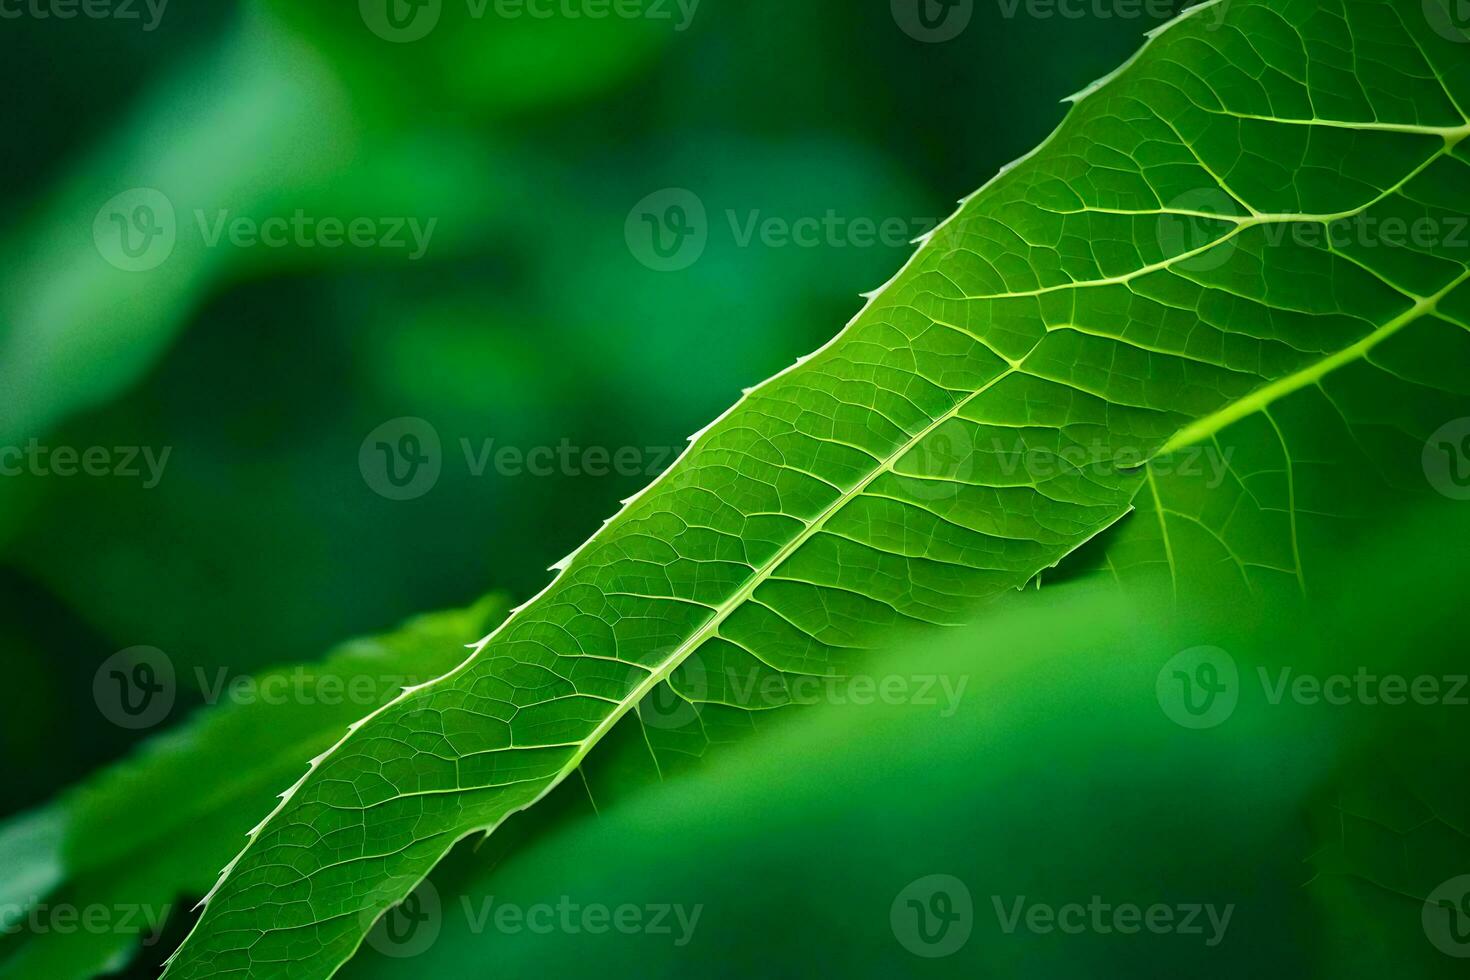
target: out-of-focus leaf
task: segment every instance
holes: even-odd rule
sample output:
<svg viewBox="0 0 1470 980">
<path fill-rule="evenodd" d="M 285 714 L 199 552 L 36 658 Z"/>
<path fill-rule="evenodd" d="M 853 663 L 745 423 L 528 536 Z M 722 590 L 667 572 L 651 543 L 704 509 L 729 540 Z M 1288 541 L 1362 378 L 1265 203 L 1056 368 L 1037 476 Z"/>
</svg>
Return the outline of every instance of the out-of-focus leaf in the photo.
<svg viewBox="0 0 1470 980">
<path fill-rule="evenodd" d="M 4 867 L 0 906 L 0 976 L 44 980 L 83 978 L 124 964 L 140 943 L 158 940 L 149 930 L 188 911 L 177 904 L 202 893 L 280 788 L 298 775 L 306 761 L 338 740 L 347 726 L 406 687 L 440 676 L 465 657 L 464 643 L 503 617 L 505 602 L 492 596 L 467 609 L 418 617 L 393 633 L 346 643 L 321 663 L 272 671 L 244 680 L 226 675 L 203 679 L 219 693 L 219 706 L 203 711 L 185 727 L 146 743 L 140 752 L 44 808 L 0 827 L 0 866 Z M 100 908 L 107 914 L 107 928 L 79 928 L 82 917 Z"/>
</svg>

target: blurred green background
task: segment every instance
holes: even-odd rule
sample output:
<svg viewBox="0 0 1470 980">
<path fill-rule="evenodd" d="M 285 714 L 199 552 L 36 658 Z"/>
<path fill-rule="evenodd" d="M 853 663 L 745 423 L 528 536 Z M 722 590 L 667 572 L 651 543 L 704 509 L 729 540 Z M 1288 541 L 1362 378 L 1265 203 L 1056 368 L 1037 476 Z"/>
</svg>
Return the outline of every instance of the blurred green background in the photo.
<svg viewBox="0 0 1470 980">
<path fill-rule="evenodd" d="M 688 18 L 672 3 L 667 18 L 506 17 L 448 0 L 427 36 L 400 44 L 375 34 L 358 4 L 320 0 L 180 3 L 131 6 L 136 16 L 0 19 L 0 77 L 11 94 L 0 202 L 0 446 L 168 448 L 163 477 L 21 475 L 0 477 L 0 644 L 15 697 L 0 716 L 0 813 L 35 805 L 148 734 L 111 725 L 92 700 L 93 672 L 115 651 L 142 644 L 165 651 L 182 678 L 168 727 L 201 702 L 193 669 L 237 675 L 318 658 L 332 643 L 497 590 L 521 601 L 691 434 L 752 385 L 828 339 L 912 251 L 899 241 L 867 242 L 861 220 L 921 230 L 1053 128 L 1064 97 L 1122 62 L 1157 19 L 1003 17 L 1008 5 L 980 2 L 960 36 L 935 44 L 906 33 L 887 0 L 703 0 Z M 208 245 L 195 214 L 263 219 L 300 212 L 313 218 L 435 221 L 422 258 L 391 248 Z M 358 450 L 376 427 L 403 416 L 425 419 L 442 440 L 442 474 L 430 490 L 410 500 L 388 499 L 363 475 Z M 134 187 L 158 190 L 176 209 L 177 242 L 160 265 L 133 273 L 110 264 L 93 230 L 107 202 Z M 627 227 L 638 202 L 667 188 L 688 189 L 706 209 L 706 246 L 696 262 L 673 272 L 648 267 Z M 599 477 L 560 465 L 550 476 L 471 470 L 460 440 L 478 452 L 493 447 L 637 447 L 639 465 Z M 828 217 L 841 220 L 813 246 L 740 241 L 749 222 Z"/>
</svg>

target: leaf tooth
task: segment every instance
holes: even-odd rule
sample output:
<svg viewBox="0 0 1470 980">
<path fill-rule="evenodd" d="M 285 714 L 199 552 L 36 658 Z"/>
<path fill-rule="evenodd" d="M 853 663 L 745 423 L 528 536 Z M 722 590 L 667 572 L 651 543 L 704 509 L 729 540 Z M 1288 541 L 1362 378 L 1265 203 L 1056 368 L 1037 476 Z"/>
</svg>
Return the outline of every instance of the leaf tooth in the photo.
<svg viewBox="0 0 1470 980">
<path fill-rule="evenodd" d="M 696 442 L 711 430 L 719 420 L 717 419 L 689 436 L 687 440 L 691 445 Z"/>
</svg>

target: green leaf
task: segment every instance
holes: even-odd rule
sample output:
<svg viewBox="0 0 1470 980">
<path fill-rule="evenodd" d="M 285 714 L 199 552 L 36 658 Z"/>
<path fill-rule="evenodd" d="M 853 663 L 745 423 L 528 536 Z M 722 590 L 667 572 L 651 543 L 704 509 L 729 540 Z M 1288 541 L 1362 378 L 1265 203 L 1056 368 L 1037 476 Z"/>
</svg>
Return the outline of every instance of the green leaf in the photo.
<svg viewBox="0 0 1470 980">
<path fill-rule="evenodd" d="M 984 601 L 1026 584 L 1125 517 L 1138 499 L 1154 516 L 1154 527 L 1128 522 L 1104 560 L 1122 580 L 1161 567 L 1177 585 L 1190 566 L 1233 565 L 1252 591 L 1280 578 L 1308 588 L 1321 537 L 1390 500 L 1428 492 L 1422 461 L 1426 437 L 1469 410 L 1463 366 L 1470 358 L 1470 268 L 1454 230 L 1467 214 L 1470 50 L 1409 0 L 1237 0 L 1203 4 L 1160 33 L 1127 67 L 1084 93 L 1056 135 L 965 202 L 831 344 L 756 388 L 696 438 L 683 458 L 562 564 L 553 583 L 482 642 L 466 663 L 364 718 L 293 786 L 226 869 L 168 976 L 327 976 L 350 956 L 380 913 L 404 897 L 457 842 L 541 801 L 611 735 L 623 753 L 637 736 L 660 772 L 748 729 L 804 677 L 849 674 L 861 653 L 903 626 L 967 623 Z M 1238 447 L 1223 483 L 1201 487 L 1167 463 L 1192 445 Z M 1430 233 L 1388 247 L 1383 218 L 1424 220 Z M 690 704 L 670 718 L 649 708 L 672 696 Z M 1313 240 L 1311 229 L 1346 227 L 1347 235 Z"/>
<path fill-rule="evenodd" d="M 330 746 L 351 721 L 410 686 L 440 675 L 465 657 L 462 644 L 503 618 L 505 602 L 492 596 L 465 610 L 416 617 L 392 634 L 345 643 L 320 664 L 266 672 L 233 696 L 222 688 L 223 704 L 204 712 L 185 728 L 149 742 L 144 750 L 45 808 L 8 822 L 0 831 L 0 865 L 6 869 L 0 900 L 0 975 L 41 980 L 88 977 L 124 964 L 140 942 L 157 942 L 154 927 L 171 918 L 181 897 L 205 893 L 214 872 L 306 759 Z M 116 929 L 72 929 L 52 909 L 105 909 Z"/>
</svg>

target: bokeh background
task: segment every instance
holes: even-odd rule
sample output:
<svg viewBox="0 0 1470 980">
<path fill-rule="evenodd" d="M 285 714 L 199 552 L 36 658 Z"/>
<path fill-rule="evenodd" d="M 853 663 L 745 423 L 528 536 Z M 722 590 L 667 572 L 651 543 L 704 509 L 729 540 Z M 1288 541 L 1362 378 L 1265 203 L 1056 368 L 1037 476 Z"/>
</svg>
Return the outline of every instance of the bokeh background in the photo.
<svg viewBox="0 0 1470 980">
<path fill-rule="evenodd" d="M 1040 15 L 998 0 L 962 3 L 963 31 L 936 43 L 888 0 L 702 0 L 693 9 L 649 1 L 638 18 L 567 16 L 597 5 L 558 0 L 547 20 L 444 0 L 432 30 L 415 41 L 390 40 L 374 5 L 332 0 L 176 1 L 61 19 L 42 1 L 0 21 L 0 80 L 10 95 L 0 174 L 0 447 L 143 447 L 168 456 L 161 478 L 23 473 L 0 478 L 0 650 L 12 696 L 0 716 L 0 813 L 34 806 L 151 733 L 113 726 L 93 702 L 93 674 L 111 654 L 140 644 L 164 650 L 182 677 L 177 702 L 156 731 L 177 724 L 202 700 L 193 671 L 237 675 L 318 658 L 333 643 L 495 591 L 521 601 L 546 583 L 545 568 L 578 544 L 694 432 L 752 385 L 828 339 L 912 252 L 901 240 L 869 241 L 861 221 L 922 229 L 1055 127 L 1065 97 L 1123 61 L 1157 17 Z M 208 246 L 196 215 L 262 220 L 301 212 L 314 219 L 413 219 L 434 229 L 421 258 L 386 247 Z M 427 421 L 443 444 L 439 480 L 412 500 L 389 499 L 358 466 L 363 441 L 380 425 L 407 416 Z M 139 272 L 117 268 L 93 230 L 109 201 L 138 187 L 159 191 L 176 210 L 176 242 L 158 266 Z M 636 240 L 639 202 L 672 187 L 690 192 L 705 209 L 704 250 L 688 267 L 663 272 Z M 572 465 L 542 476 L 469 466 L 461 440 L 473 447 L 637 449 L 637 464 L 599 477 Z M 751 221 L 808 219 L 838 228 L 810 245 L 742 239 Z"/>
</svg>

